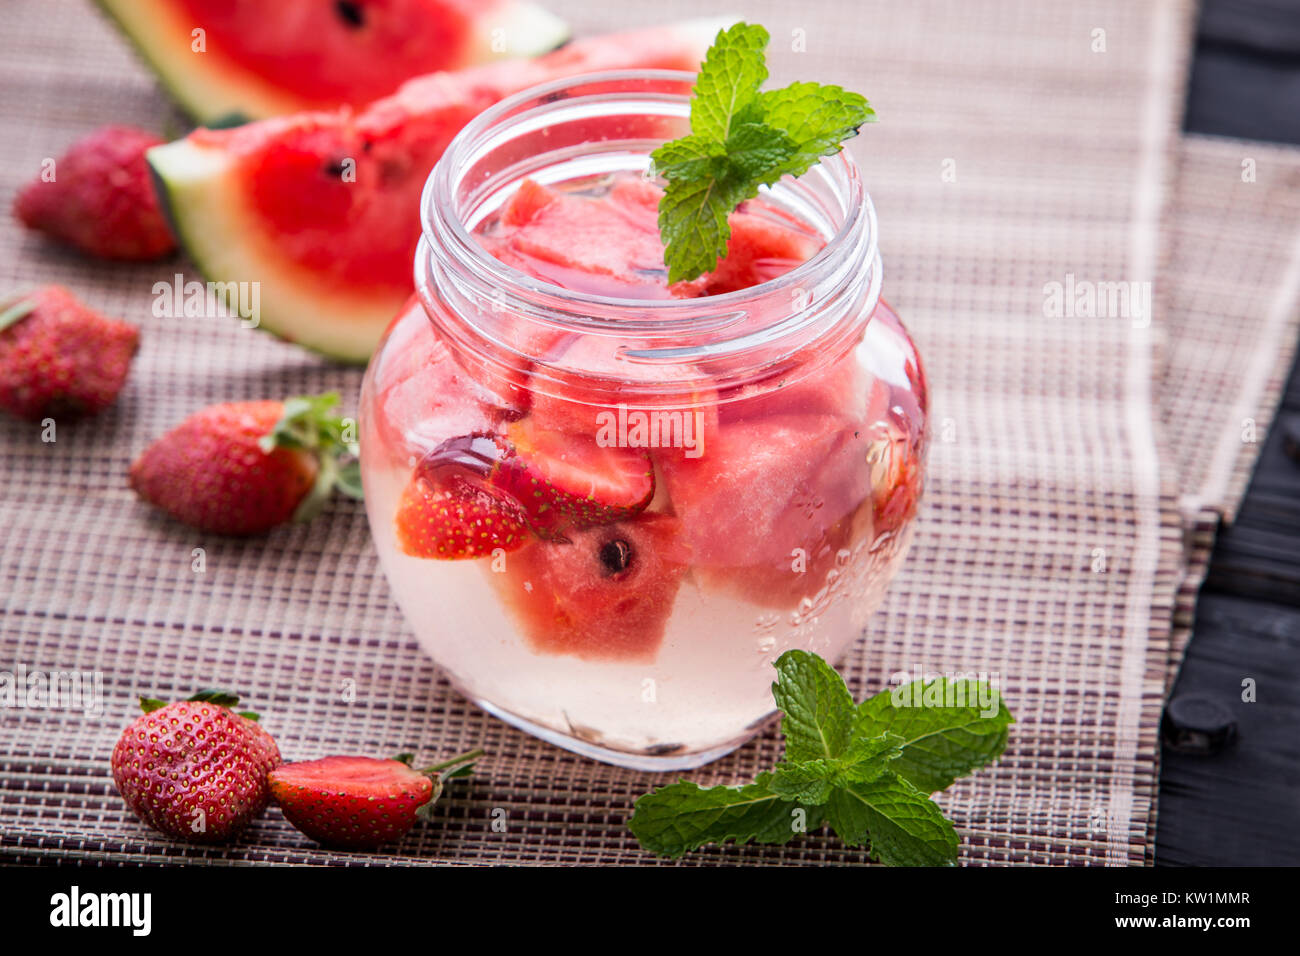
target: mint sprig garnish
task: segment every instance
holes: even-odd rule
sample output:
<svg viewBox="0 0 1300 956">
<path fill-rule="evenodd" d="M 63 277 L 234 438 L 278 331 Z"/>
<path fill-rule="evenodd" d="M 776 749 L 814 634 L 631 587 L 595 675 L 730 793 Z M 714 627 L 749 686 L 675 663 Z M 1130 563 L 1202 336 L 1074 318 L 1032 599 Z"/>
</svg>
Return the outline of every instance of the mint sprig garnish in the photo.
<svg viewBox="0 0 1300 956">
<path fill-rule="evenodd" d="M 838 152 L 843 142 L 856 135 L 860 126 L 875 119 L 866 98 L 837 86 L 802 81 L 777 90 L 759 90 L 769 76 L 764 53 L 770 36 L 763 26 L 739 23 L 719 32 L 699 72 L 690 105 L 691 134 L 664 144 L 652 153 L 655 171 L 668 182 L 659 209 L 659 226 L 671 282 L 693 279 L 713 269 L 726 253 L 731 230 L 727 217 L 741 203 L 758 195 L 759 187 L 773 184 L 786 175 L 800 176 L 823 157 Z"/>
<path fill-rule="evenodd" d="M 959 842 L 957 832 L 928 794 L 946 788 L 953 780 L 995 760 L 1004 750 L 1013 718 L 997 691 L 980 681 L 937 678 L 887 690 L 857 705 L 840 675 L 818 655 L 793 649 L 777 659 L 773 695 L 781 712 L 786 758 L 748 784 L 705 788 L 683 780 L 638 798 L 629 827 L 645 849 L 672 859 L 712 842 L 782 844 L 828 825 L 844 845 L 869 846 L 871 857 L 889 866 L 954 865 Z"/>
</svg>

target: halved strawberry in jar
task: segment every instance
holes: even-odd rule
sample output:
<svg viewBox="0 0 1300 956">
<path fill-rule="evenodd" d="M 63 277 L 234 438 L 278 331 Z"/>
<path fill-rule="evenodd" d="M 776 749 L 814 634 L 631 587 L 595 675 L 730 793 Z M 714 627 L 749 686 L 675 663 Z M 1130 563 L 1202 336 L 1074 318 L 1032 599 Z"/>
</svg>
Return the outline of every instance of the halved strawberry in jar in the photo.
<svg viewBox="0 0 1300 956">
<path fill-rule="evenodd" d="M 505 436 L 510 445 L 509 452 L 499 459 L 489 477 L 489 484 L 517 500 L 537 533 L 560 533 L 570 527 L 579 529 L 629 518 L 645 509 L 655 494 L 654 470 L 647 451 L 604 444 L 595 437 L 560 433 L 539 427 L 537 418 L 531 415 L 506 427 Z"/>
<path fill-rule="evenodd" d="M 402 494 L 395 520 L 396 541 L 403 553 L 414 557 L 447 560 L 474 559 L 489 556 L 499 549 L 509 552 L 521 548 L 530 538 L 528 527 L 521 510 L 512 502 L 499 497 L 455 474 L 446 474 L 421 466 L 416 471 Z"/>
<path fill-rule="evenodd" d="M 505 574 L 488 575 L 516 618 L 528 645 L 537 653 L 575 656 L 585 660 L 651 662 L 659 651 L 676 596 L 691 557 L 681 522 L 672 516 L 645 513 L 628 520 L 569 533 L 562 539 L 537 542 L 507 557 Z"/>
<path fill-rule="evenodd" d="M 654 496 L 655 484 L 653 465 L 645 451 L 605 446 L 591 437 L 553 432 L 537 428 L 532 415 L 506 426 L 502 432 L 460 436 L 443 442 L 424 459 L 420 468 L 439 483 L 454 479 L 478 488 L 490 497 L 508 502 L 532 531 L 543 536 L 556 537 L 568 531 L 621 520 L 642 512 Z"/>
</svg>

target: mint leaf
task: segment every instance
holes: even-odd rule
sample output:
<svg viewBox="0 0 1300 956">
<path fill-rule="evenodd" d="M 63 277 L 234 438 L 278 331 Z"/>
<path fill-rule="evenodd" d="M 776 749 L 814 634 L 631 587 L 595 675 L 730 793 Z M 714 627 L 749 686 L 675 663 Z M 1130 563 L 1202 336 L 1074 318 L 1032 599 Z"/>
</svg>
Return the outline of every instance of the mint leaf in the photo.
<svg viewBox="0 0 1300 956">
<path fill-rule="evenodd" d="M 748 190 L 727 180 L 707 178 L 670 180 L 660 204 L 659 225 L 665 248 L 665 261 L 668 266 L 670 283 L 694 278 L 715 268 L 720 257 L 725 252 L 731 232 L 727 215 L 738 203 L 757 194 L 757 187 Z"/>
<path fill-rule="evenodd" d="M 828 802 L 826 812 L 827 821 L 841 841 L 851 846 L 869 845 L 872 856 L 884 864 L 894 866 L 930 866 L 955 865 L 959 840 L 954 828 L 935 803 L 905 780 L 887 771 L 872 782 L 855 784 L 835 791 Z"/>
<path fill-rule="evenodd" d="M 728 172 L 725 146 L 719 142 L 702 137 L 691 135 L 666 143 L 654 152 L 654 163 L 656 173 L 671 182 L 678 180 L 686 181 L 722 178 Z"/>
<path fill-rule="evenodd" d="M 783 799 L 797 801 L 810 806 L 818 806 L 825 804 L 835 789 L 835 780 L 839 772 L 838 760 L 831 758 L 797 763 L 782 762 L 774 769 L 769 784 L 771 790 Z"/>
<path fill-rule="evenodd" d="M 859 737 L 852 740 L 841 757 L 822 758 L 800 762 L 784 762 L 775 767 L 769 785 L 771 790 L 786 799 L 796 800 L 809 805 L 825 804 L 836 788 L 873 781 L 884 773 L 901 753 L 902 738 L 887 733 L 874 737 Z"/>
<path fill-rule="evenodd" d="M 772 91 L 759 91 L 768 74 L 764 52 L 770 37 L 762 26 L 739 23 L 719 32 L 700 69 L 690 105 L 691 134 L 658 147 L 652 154 L 655 172 L 669 182 L 660 206 L 659 226 L 670 283 L 692 279 L 714 268 L 727 251 L 730 232 L 728 217 L 740 203 L 757 196 L 760 187 L 773 185 L 784 176 L 803 174 L 823 156 L 833 154 L 874 114 L 865 98 L 840 87 L 807 82 Z"/>
<path fill-rule="evenodd" d="M 796 152 L 780 166 L 780 175 L 800 175 L 823 157 L 838 152 L 844 141 L 857 135 L 860 126 L 872 120 L 875 114 L 864 97 L 836 86 L 805 82 L 762 93 L 759 101 L 766 124 L 782 132 L 791 143 L 798 144 Z"/>
<path fill-rule="evenodd" d="M 859 736 L 854 738 L 839 761 L 839 783 L 863 783 L 873 781 L 887 770 L 893 769 L 892 763 L 901 756 L 903 739 L 894 734 L 885 733 L 873 737 Z"/>
<path fill-rule="evenodd" d="M 778 678 L 772 687 L 776 705 L 784 714 L 781 725 L 787 759 L 795 762 L 839 756 L 849 744 L 853 736 L 857 715 L 856 705 L 842 677 L 819 656 L 802 650 L 791 650 L 783 653 L 776 663 Z"/>
<path fill-rule="evenodd" d="M 946 789 L 955 779 L 994 761 L 1004 751 L 1013 719 L 999 693 L 981 681 L 936 679 L 928 682 L 920 680 L 880 693 L 860 704 L 855 731 L 860 735 L 895 734 L 902 738 L 902 754 L 890 768 L 925 793 Z"/>
<path fill-rule="evenodd" d="M 750 181 L 756 185 L 769 185 L 781 178 L 781 169 L 795 159 L 799 154 L 800 147 L 784 132 L 766 123 L 758 122 L 738 124 L 725 143 L 726 159 L 730 164 L 729 176 L 742 181 Z"/>
<path fill-rule="evenodd" d="M 645 849 L 673 858 L 707 843 L 787 843 L 795 834 L 829 824 L 841 841 L 850 846 L 869 846 L 872 857 L 888 865 L 953 865 L 960 840 L 953 825 L 924 791 L 993 759 L 1005 745 L 1011 716 L 998 694 L 981 682 L 941 680 L 904 685 L 921 696 L 908 700 L 900 690 L 886 691 L 856 706 L 842 678 L 819 655 L 792 649 L 776 660 L 778 678 L 771 689 L 782 712 L 787 757 L 770 772 L 757 774 L 752 784 L 703 788 L 684 780 L 639 798 L 629 825 Z M 984 717 L 981 704 L 995 712 Z"/>
<path fill-rule="evenodd" d="M 660 788 L 638 799 L 628 826 L 644 848 L 664 856 L 675 858 L 706 844 L 733 841 L 740 844 L 749 843 L 784 844 L 804 828 L 795 825 L 801 821 L 808 830 L 821 826 L 821 812 L 801 808 L 793 801 L 782 799 L 769 788 L 770 774 L 760 774 L 754 783 L 741 786 L 718 786 L 706 788 L 684 781 Z"/>
<path fill-rule="evenodd" d="M 757 98 L 759 89 L 769 76 L 763 52 L 771 38 L 764 27 L 741 22 L 719 32 L 707 54 L 696 81 L 690 108 L 691 129 L 694 134 L 717 141 L 725 141 L 731 133 L 733 118 Z"/>
</svg>

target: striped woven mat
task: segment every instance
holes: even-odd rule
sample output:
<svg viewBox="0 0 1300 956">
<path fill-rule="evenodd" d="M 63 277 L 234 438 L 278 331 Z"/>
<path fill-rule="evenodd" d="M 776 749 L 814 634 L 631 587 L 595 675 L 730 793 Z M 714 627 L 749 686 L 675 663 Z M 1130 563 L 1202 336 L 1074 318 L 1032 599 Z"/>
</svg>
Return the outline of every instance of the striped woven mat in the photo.
<svg viewBox="0 0 1300 956">
<path fill-rule="evenodd" d="M 1281 148 L 1178 138 L 1193 6 L 1183 0 L 1006 3 L 749 1 L 743 13 L 772 31 L 775 81 L 810 75 L 868 93 L 882 120 L 852 144 L 878 208 L 886 295 L 899 309 L 928 361 L 935 428 L 928 489 L 910 558 L 843 670 L 858 697 L 879 689 L 900 669 L 995 672 L 1018 719 L 1003 761 L 940 795 L 962 834 L 963 863 L 1142 864 L 1153 861 L 1159 715 L 1176 654 L 1175 596 L 1189 572 L 1183 534 L 1229 512 L 1253 460 L 1239 418 L 1265 429 L 1296 322 L 1298 158 Z M 624 826 L 634 800 L 660 780 L 575 757 L 512 729 L 460 700 L 420 651 L 389 596 L 359 505 L 336 499 L 320 519 L 249 542 L 207 537 L 155 516 L 125 488 L 126 466 L 153 437 L 206 403 L 340 389 L 353 410 L 361 376 L 225 319 L 155 319 L 150 308 L 152 283 L 195 270 L 185 259 L 138 267 L 92 263 L 56 249 L 0 216 L 0 289 L 59 281 L 96 307 L 140 324 L 143 347 L 117 406 L 90 423 L 62 428 L 52 445 L 26 424 L 0 420 L 0 670 L 100 672 L 103 711 L 0 709 L 0 861 L 651 864 Z M 109 777 L 108 757 L 142 690 L 173 697 L 212 684 L 238 686 L 290 759 L 414 748 L 432 756 L 483 745 L 490 754 L 473 780 L 447 796 L 439 816 L 389 852 L 362 855 L 320 851 L 272 811 L 225 849 L 192 848 L 156 836 L 126 813 Z M 152 78 L 89 3 L 9 0 L 0 52 L 0 204 L 72 140 L 110 119 L 179 133 L 185 126 Z M 730 9 L 731 3 L 661 1 L 654 9 L 587 0 L 549 0 L 583 34 Z M 865 854 L 815 835 L 782 847 L 707 848 L 678 864 L 841 864 L 866 862 Z M 1102 319 L 1054 312 L 1051 289 L 1116 281 L 1150 292 L 1150 308 Z M 774 761 L 781 743 L 775 730 L 691 776 L 705 783 L 739 781 Z M 206 549 L 204 573 L 191 569 L 194 548 Z M 1246 158 L 1255 159 L 1256 182 L 1241 181 Z"/>
</svg>

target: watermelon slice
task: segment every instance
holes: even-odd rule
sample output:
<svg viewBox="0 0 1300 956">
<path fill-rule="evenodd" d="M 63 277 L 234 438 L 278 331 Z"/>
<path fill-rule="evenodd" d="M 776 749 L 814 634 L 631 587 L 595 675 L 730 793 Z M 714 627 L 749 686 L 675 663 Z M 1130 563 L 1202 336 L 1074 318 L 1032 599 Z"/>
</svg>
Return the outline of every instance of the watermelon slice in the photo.
<svg viewBox="0 0 1300 956">
<path fill-rule="evenodd" d="M 629 33 L 581 40 L 537 60 L 514 60 L 418 78 L 356 115 L 349 110 L 294 114 L 226 130 L 198 130 L 185 139 L 150 150 L 149 158 L 178 236 L 205 275 L 214 282 L 260 282 L 260 326 L 307 347 L 344 360 L 365 362 L 389 321 L 411 293 L 414 255 L 419 233 L 419 198 L 428 174 L 456 132 L 481 111 L 506 96 L 542 82 L 599 70 L 647 68 L 696 69 L 719 27 L 718 20 L 699 20 Z"/>
<path fill-rule="evenodd" d="M 459 69 L 496 59 L 538 55 L 568 39 L 566 24 L 542 8 L 524 0 L 276 0 L 262 3 L 245 0 L 98 0 L 143 55 L 183 107 L 203 124 L 226 123 L 233 117 L 256 119 L 308 109 L 332 109 L 345 105 L 360 107 L 394 92 L 406 79 L 440 70 Z"/>
<path fill-rule="evenodd" d="M 394 466 L 407 466 L 410 459 L 422 457 L 450 436 L 490 431 L 522 414 L 505 399 L 485 389 L 457 363 L 426 317 L 419 298 L 413 295 L 387 333 L 387 343 L 371 374 L 376 387 L 373 433 L 366 434 L 365 440 L 381 447 Z"/>
<path fill-rule="evenodd" d="M 823 414 L 769 415 L 722 426 L 712 447 L 700 459 L 655 455 L 675 513 L 682 521 L 702 582 L 726 588 L 760 604 L 788 609 L 803 596 L 817 592 L 838 551 L 849 543 L 855 513 L 871 495 L 871 467 L 866 460 L 867 440 L 839 416 Z"/>
<path fill-rule="evenodd" d="M 669 515 L 644 513 L 630 520 L 569 534 L 563 539 L 536 542 L 508 556 L 505 573 L 488 575 L 515 616 L 530 647 L 538 653 L 573 656 L 592 661 L 650 662 L 657 656 L 680 584 L 691 559 L 681 522 Z"/>
</svg>

